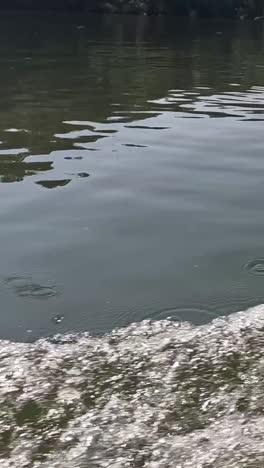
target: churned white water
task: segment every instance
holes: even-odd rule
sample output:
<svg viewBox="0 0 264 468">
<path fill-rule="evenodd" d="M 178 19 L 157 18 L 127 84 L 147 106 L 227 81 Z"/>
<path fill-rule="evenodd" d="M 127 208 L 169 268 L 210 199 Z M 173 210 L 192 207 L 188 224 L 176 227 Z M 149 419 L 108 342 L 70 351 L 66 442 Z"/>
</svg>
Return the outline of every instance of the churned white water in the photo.
<svg viewBox="0 0 264 468">
<path fill-rule="evenodd" d="M 214 320 L 211 324 L 196 327 L 187 323 L 164 321 L 147 321 L 114 331 L 102 337 L 93 337 L 86 334 L 63 335 L 29 344 L 2 341 L 0 345 L 0 468 L 133 468 L 243 468 L 264 467 L 264 404 L 264 305 L 252 309 Z"/>
</svg>

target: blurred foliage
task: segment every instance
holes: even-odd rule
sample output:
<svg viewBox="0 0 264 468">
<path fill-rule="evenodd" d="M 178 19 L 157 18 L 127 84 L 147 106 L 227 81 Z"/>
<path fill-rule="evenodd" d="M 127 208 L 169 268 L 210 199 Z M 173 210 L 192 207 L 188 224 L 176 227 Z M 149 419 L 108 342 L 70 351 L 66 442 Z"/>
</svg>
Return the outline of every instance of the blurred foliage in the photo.
<svg viewBox="0 0 264 468">
<path fill-rule="evenodd" d="M 253 18 L 264 15 L 264 4 L 263 0 L 0 0 L 0 7 L 4 8 L 47 9 L 55 9 L 78 10 L 119 12 L 124 13 L 172 14 L 187 16 L 215 17 L 220 16 L 224 17 Z"/>
</svg>

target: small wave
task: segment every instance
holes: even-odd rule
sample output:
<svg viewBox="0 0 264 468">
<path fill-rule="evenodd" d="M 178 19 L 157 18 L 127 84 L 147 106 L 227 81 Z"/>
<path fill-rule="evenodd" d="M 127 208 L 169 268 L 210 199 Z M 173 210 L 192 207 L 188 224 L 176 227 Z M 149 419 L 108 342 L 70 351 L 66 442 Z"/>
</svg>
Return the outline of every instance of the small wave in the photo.
<svg viewBox="0 0 264 468">
<path fill-rule="evenodd" d="M 86 333 L 56 336 L 48 340 L 43 339 L 31 344 L 0 341 L 0 462 L 1 468 L 21 467 L 40 468 L 125 468 L 176 468 L 204 467 L 225 468 L 235 467 L 262 468 L 264 461 L 263 443 L 264 431 L 263 398 L 264 392 L 264 304 L 246 311 L 234 314 L 227 318 L 219 318 L 207 325 L 196 327 L 186 323 L 179 323 L 167 320 L 147 321 L 116 330 L 102 337 L 93 337 Z"/>
</svg>

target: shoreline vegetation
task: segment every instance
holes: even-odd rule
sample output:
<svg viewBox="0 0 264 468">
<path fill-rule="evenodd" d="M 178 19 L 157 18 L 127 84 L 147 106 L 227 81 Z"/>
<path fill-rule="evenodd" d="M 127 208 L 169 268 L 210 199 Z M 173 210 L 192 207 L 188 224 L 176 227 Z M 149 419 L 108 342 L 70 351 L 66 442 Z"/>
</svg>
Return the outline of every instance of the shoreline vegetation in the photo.
<svg viewBox="0 0 264 468">
<path fill-rule="evenodd" d="M 101 13 L 125 13 L 136 14 L 159 15 L 164 15 L 168 14 L 177 16 L 211 18 L 218 17 L 244 19 L 252 19 L 259 20 L 264 19 L 264 4 L 263 0 L 44 0 L 2 0 L 0 4 L 0 9 L 35 10 L 50 10 L 83 11 Z"/>
</svg>

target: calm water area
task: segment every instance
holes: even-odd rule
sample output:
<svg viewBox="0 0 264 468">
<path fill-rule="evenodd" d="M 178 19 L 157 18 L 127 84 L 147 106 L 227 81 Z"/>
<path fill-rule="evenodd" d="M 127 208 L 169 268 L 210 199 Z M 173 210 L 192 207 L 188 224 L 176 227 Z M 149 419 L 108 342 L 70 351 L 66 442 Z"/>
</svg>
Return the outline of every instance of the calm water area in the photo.
<svg viewBox="0 0 264 468">
<path fill-rule="evenodd" d="M 195 324 L 207 323 L 216 316 L 229 314 L 264 302 L 264 28 L 262 22 L 193 21 L 161 17 L 102 15 L 79 16 L 71 14 L 18 13 L 0 15 L 0 295 L 1 299 L 0 338 L 26 341 L 60 332 L 85 330 L 96 334 L 146 318 L 188 320 Z"/>
</svg>

